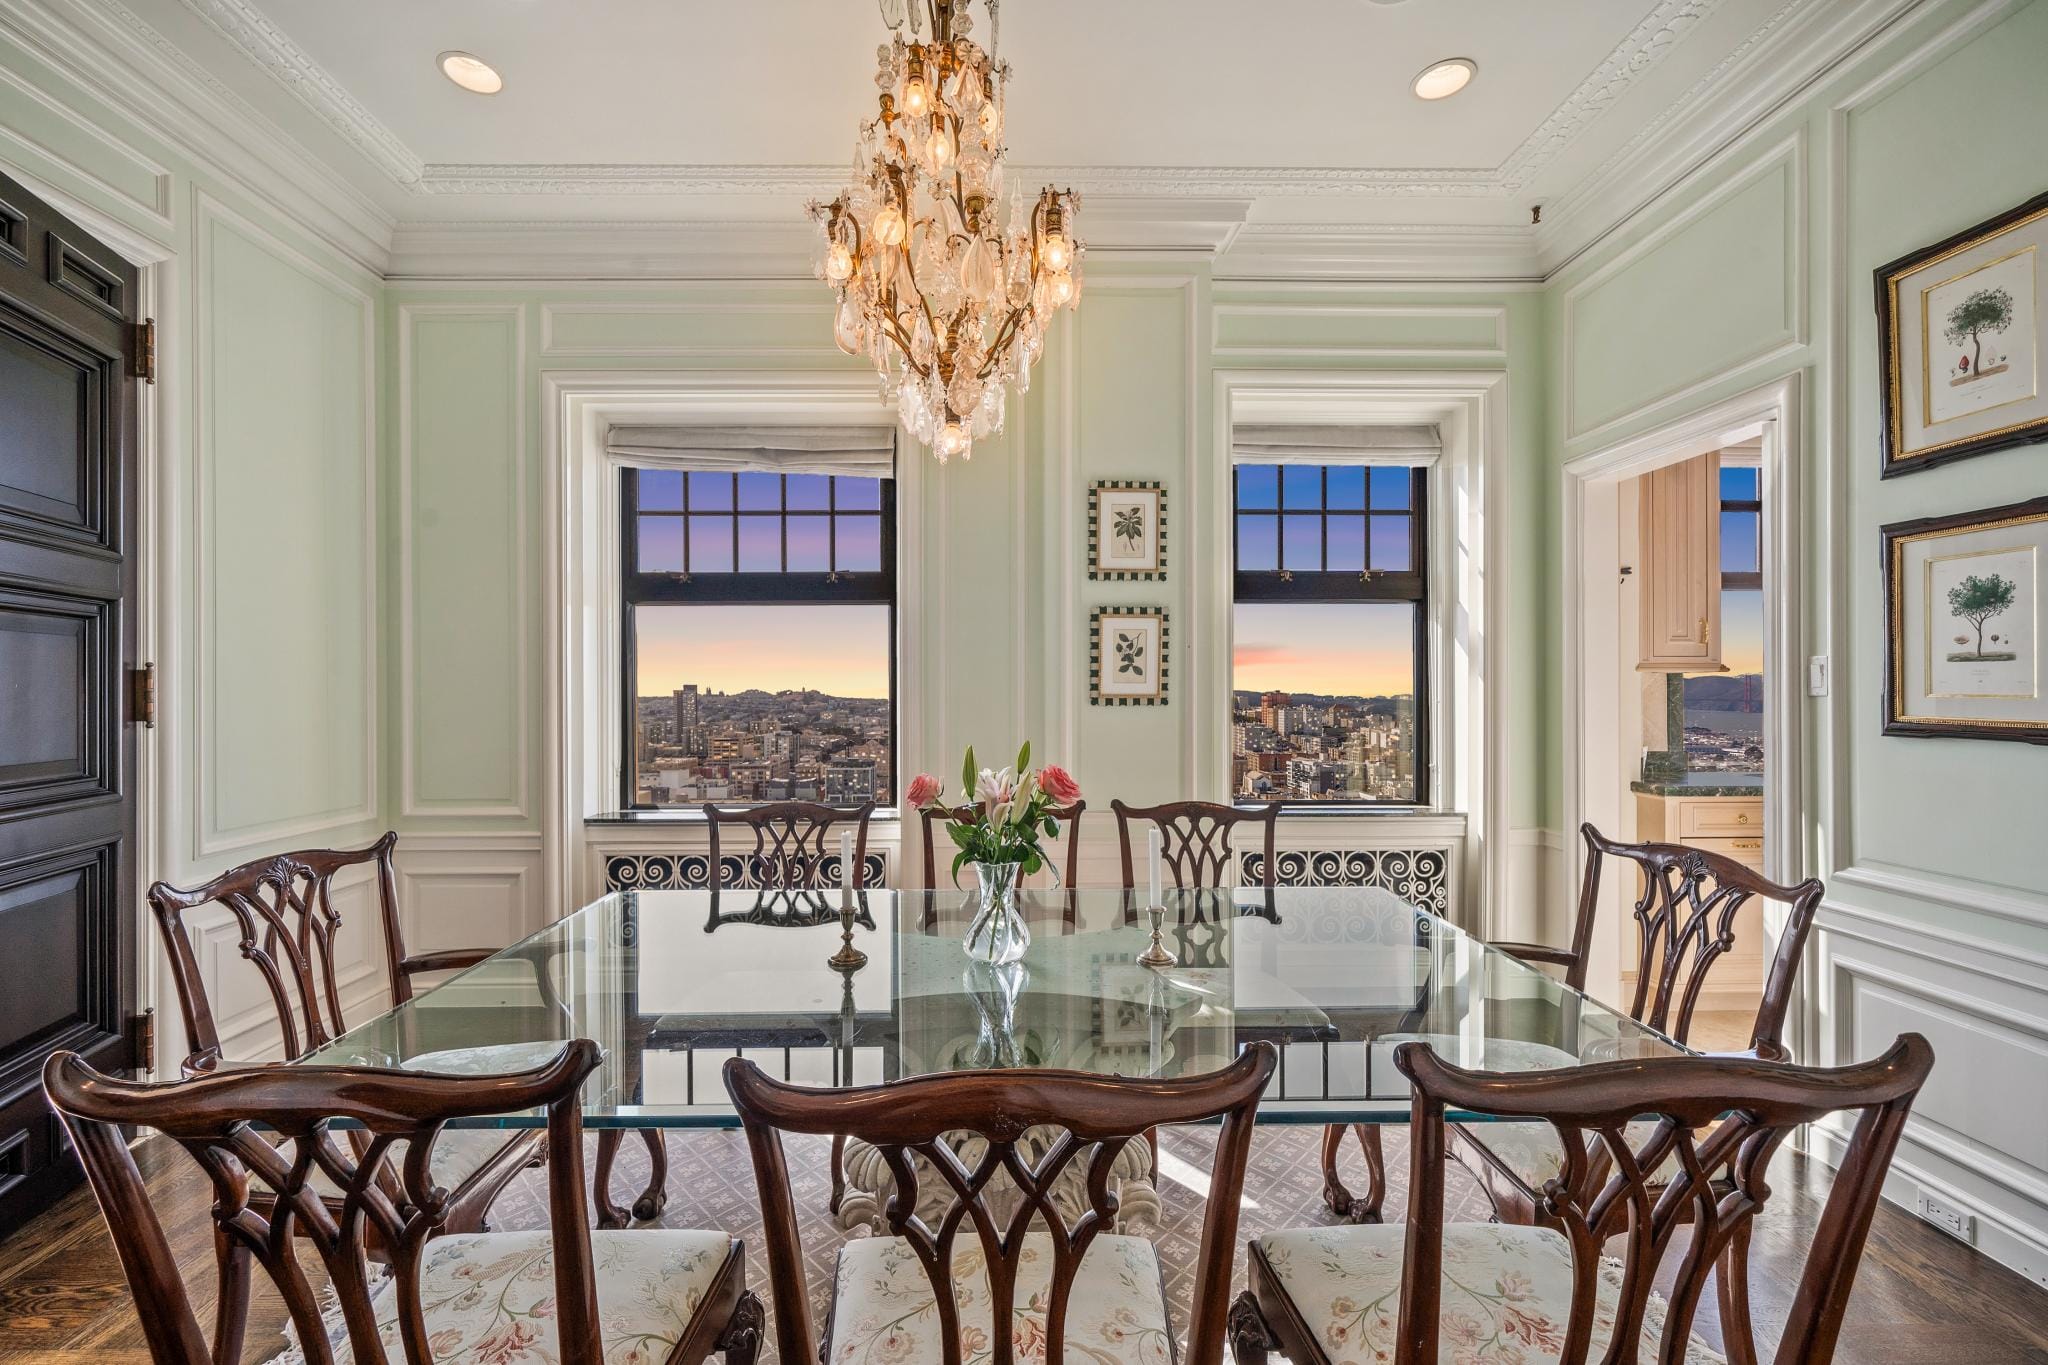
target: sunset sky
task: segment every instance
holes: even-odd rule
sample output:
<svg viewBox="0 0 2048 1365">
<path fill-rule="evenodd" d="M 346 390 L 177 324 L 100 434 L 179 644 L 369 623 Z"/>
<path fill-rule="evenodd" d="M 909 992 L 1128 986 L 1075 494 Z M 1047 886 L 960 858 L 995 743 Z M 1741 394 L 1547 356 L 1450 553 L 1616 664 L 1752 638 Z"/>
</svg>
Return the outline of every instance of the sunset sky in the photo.
<svg viewBox="0 0 2048 1365">
<path fill-rule="evenodd" d="M 788 606 L 641 606 L 637 608 L 638 696 L 658 696 L 691 683 L 710 691 L 739 692 L 753 687 L 770 692 L 808 688 L 846 698 L 887 698 L 889 663 L 889 609 L 879 605 Z"/>
<path fill-rule="evenodd" d="M 1722 602 L 1722 634 L 1723 660 L 1729 672 L 1738 675 L 1763 673 L 1762 616 L 1763 612 L 1762 593 L 1756 590 L 1724 591 Z"/>
<path fill-rule="evenodd" d="M 1358 696 L 1396 695 L 1413 692 L 1413 608 L 1403 604 L 1311 604 L 1243 603 L 1234 608 L 1233 686 L 1238 689 L 1295 691 Z"/>
</svg>

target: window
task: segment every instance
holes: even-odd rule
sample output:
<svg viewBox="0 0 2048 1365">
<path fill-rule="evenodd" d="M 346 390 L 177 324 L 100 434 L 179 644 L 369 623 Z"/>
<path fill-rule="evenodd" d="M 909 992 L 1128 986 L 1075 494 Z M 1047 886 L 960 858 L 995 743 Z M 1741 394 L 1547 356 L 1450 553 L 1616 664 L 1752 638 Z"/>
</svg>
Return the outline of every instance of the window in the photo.
<svg viewBox="0 0 2048 1365">
<path fill-rule="evenodd" d="M 1232 796 L 1241 802 L 1415 804 L 1428 802 L 1426 470 L 1401 464 L 1239 464 L 1234 471 L 1234 623 L 1232 739 Z"/>
<path fill-rule="evenodd" d="M 779 472 L 629 468 L 622 471 L 623 678 L 626 692 L 622 805 L 634 809 L 805 799 L 841 805 L 894 801 L 895 486 L 892 478 Z"/>
<path fill-rule="evenodd" d="M 1719 472 L 1721 632 L 1723 672 L 1684 675 L 1684 745 L 1688 770 L 1760 775 L 1765 770 L 1762 743 L 1763 705 L 1763 588 L 1761 568 L 1761 470 L 1756 466 L 1723 465 Z"/>
</svg>

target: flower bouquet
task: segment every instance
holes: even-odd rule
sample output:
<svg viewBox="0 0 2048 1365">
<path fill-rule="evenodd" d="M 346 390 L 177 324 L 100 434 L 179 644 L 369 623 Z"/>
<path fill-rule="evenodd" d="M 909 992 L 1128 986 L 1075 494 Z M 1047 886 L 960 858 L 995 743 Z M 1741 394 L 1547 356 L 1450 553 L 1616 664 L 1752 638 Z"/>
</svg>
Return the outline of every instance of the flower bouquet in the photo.
<svg viewBox="0 0 2048 1365">
<path fill-rule="evenodd" d="M 961 866 L 972 863 L 980 883 L 981 905 L 964 944 L 969 955 L 986 962 L 1012 962 L 1023 956 L 1030 934 L 1014 905 L 1018 879 L 1052 865 L 1039 840 L 1059 835 L 1056 808 L 1070 805 L 1081 797 L 1081 787 L 1065 769 L 1049 764 L 1038 770 L 1031 769 L 1029 741 L 1021 747 L 1014 766 L 995 770 L 977 767 L 973 747 L 967 748 L 962 775 L 963 789 L 971 795 L 971 802 L 956 808 L 945 804 L 943 784 L 929 774 L 918 774 L 910 784 L 906 796 L 913 808 L 943 813 L 947 833 L 957 848 L 951 871 L 957 886 Z"/>
</svg>

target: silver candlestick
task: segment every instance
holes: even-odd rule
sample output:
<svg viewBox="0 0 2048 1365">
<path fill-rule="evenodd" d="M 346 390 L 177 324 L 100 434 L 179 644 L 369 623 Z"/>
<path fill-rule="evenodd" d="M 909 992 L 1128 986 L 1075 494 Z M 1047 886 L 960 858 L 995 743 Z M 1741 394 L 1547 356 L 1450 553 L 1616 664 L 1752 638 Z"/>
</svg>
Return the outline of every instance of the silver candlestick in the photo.
<svg viewBox="0 0 2048 1365">
<path fill-rule="evenodd" d="M 1165 946 L 1163 939 L 1164 907 L 1160 905 L 1148 906 L 1147 913 L 1150 923 L 1150 946 L 1136 957 L 1137 964 L 1150 968 L 1166 968 L 1177 964 L 1177 959 L 1172 951 Z"/>
</svg>

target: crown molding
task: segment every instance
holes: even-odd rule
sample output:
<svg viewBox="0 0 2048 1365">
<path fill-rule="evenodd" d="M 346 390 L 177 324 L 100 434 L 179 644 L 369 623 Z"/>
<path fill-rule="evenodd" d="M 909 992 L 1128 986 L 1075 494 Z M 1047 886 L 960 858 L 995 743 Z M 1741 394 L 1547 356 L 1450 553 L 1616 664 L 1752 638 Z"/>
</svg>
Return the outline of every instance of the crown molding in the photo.
<svg viewBox="0 0 2048 1365">
<path fill-rule="evenodd" d="M 1557 275 L 1598 242 L 1625 227 L 1688 178 L 1714 164 L 1851 61 L 1916 16 L 1943 6 L 1947 0 L 1838 0 L 1815 6 L 1804 0 L 1789 0 L 1753 35 L 1590 175 L 1544 206 L 1544 222 L 1537 232 L 1537 254 L 1546 276 Z M 1957 26 L 1966 37 L 2020 6 L 2025 0 L 1977 0 L 1968 18 Z"/>
<path fill-rule="evenodd" d="M 1540 283 L 1534 228 L 1429 224 L 1377 226 L 1248 223 L 1219 254 L 1213 276 L 1218 280 L 1289 280 Z"/>
<path fill-rule="evenodd" d="M 383 273 L 394 219 L 367 197 L 340 180 L 308 150 L 117 0 L 11 0 L 0 8 L 0 30 L 99 101 L 170 146 L 196 166 L 261 199 L 319 241 L 372 273 Z"/>
<path fill-rule="evenodd" d="M 400 223 L 394 231 L 387 278 L 393 281 L 732 279 L 811 278 L 817 234 L 810 222 L 794 217 L 764 221 L 692 222 L 546 221 L 464 221 Z"/>
<path fill-rule="evenodd" d="M 1663 0 L 1502 164 L 1498 173 L 1504 191 L 1514 193 L 1525 188 L 1565 147 L 1648 71 L 1661 62 L 1684 36 L 1721 6 L 1722 0 Z M 1807 3 L 1811 0 L 1792 0 L 1793 4 Z"/>
<path fill-rule="evenodd" d="M 399 184 L 410 185 L 420 178 L 424 163 L 412 150 L 248 0 L 186 0 L 187 7 L 197 14 L 269 76 L 283 85 L 335 132 Z"/>
<path fill-rule="evenodd" d="M 827 165 L 427 163 L 249 0 L 184 0 L 184 4 L 399 185 L 416 194 L 440 196 L 831 194 L 844 176 L 843 166 Z M 1514 197 L 1620 96 L 1655 68 L 1685 35 L 1726 0 L 1662 0 L 1496 169 L 1423 169 L 1365 167 L 1012 166 L 1011 175 L 1069 185 L 1100 195 L 1236 198 L 1311 196 L 1434 197 Z"/>
</svg>

